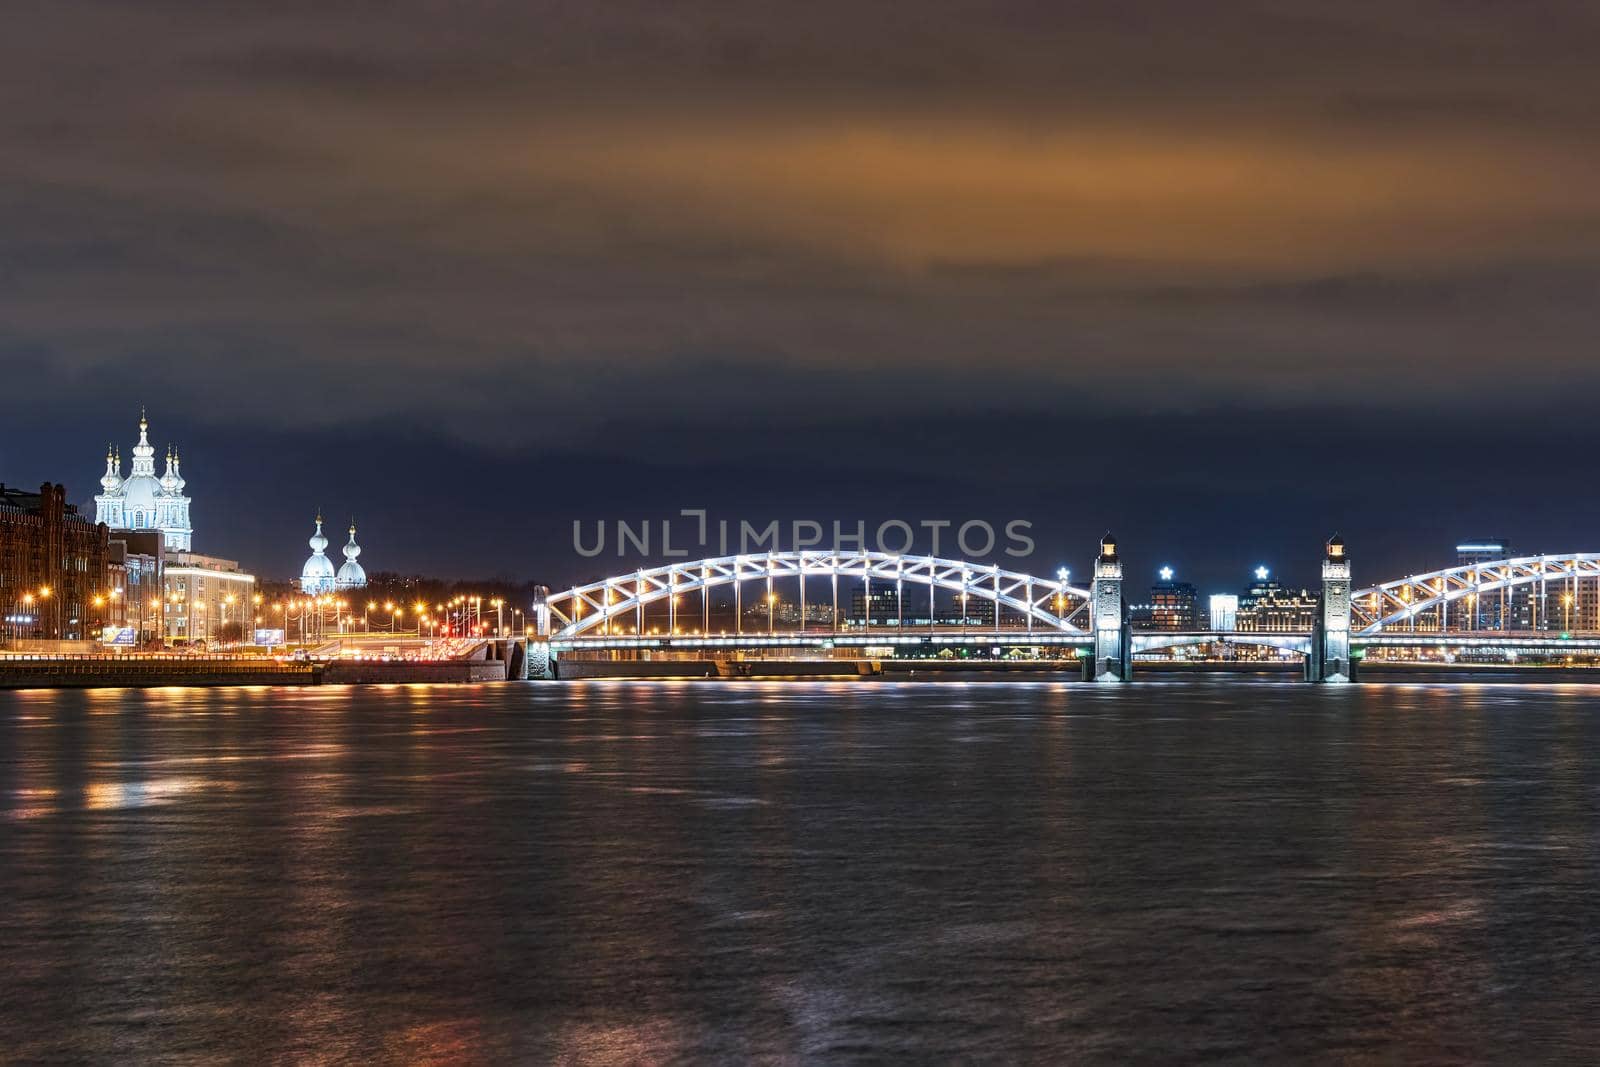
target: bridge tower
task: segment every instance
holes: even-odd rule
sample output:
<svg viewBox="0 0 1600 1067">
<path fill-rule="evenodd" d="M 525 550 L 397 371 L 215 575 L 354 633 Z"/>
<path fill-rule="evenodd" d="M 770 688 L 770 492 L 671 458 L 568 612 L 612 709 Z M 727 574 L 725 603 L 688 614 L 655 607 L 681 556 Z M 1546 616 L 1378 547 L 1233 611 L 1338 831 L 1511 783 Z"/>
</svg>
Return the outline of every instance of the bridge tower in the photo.
<svg viewBox="0 0 1600 1067">
<path fill-rule="evenodd" d="M 1102 538 L 1100 553 L 1095 562 L 1091 599 L 1093 618 L 1094 660 L 1090 677 L 1096 682 L 1121 682 L 1129 680 L 1131 668 L 1131 648 L 1122 591 L 1123 572 L 1114 536 L 1108 531 Z"/>
<path fill-rule="evenodd" d="M 1355 665 L 1351 658 L 1350 630 L 1351 626 L 1351 564 L 1341 537 L 1336 534 L 1328 541 L 1322 568 L 1323 583 L 1321 612 L 1313 634 L 1312 651 L 1308 666 L 1308 673 L 1312 681 L 1343 683 L 1353 681 L 1355 674 Z"/>
</svg>

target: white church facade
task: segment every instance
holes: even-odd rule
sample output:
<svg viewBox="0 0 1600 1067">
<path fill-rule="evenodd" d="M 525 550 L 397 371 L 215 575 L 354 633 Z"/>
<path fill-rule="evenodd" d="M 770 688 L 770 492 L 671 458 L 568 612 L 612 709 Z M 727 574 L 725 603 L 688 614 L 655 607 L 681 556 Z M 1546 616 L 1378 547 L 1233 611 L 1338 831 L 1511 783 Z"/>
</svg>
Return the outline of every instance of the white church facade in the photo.
<svg viewBox="0 0 1600 1067">
<path fill-rule="evenodd" d="M 159 632 L 168 642 L 213 644 L 238 638 L 231 635 L 240 630 L 248 637 L 257 601 L 254 575 L 243 572 L 235 561 L 192 552 L 193 526 L 177 449 L 167 447 L 165 473 L 156 476 L 155 451 L 149 440 L 149 422 L 141 411 L 138 443 L 134 446 L 131 467 L 125 478 L 120 450 L 108 446 L 105 471 L 100 481 L 101 491 L 94 499 L 97 521 L 118 532 L 130 531 L 159 536 L 159 546 L 150 545 L 150 564 L 159 576 L 161 595 L 144 604 L 159 620 Z"/>
<path fill-rule="evenodd" d="M 169 551 L 191 552 L 193 531 L 190 516 L 190 499 L 184 492 L 186 484 L 180 473 L 180 458 L 172 447 L 167 447 L 165 472 L 159 479 L 155 473 L 155 450 L 148 440 L 148 422 L 142 411 L 139 426 L 139 441 L 134 447 L 130 474 L 123 478 L 120 451 L 108 446 L 105 472 L 101 480 L 102 492 L 95 497 L 96 521 L 118 530 L 157 530 L 161 532 L 164 548 Z"/>
</svg>

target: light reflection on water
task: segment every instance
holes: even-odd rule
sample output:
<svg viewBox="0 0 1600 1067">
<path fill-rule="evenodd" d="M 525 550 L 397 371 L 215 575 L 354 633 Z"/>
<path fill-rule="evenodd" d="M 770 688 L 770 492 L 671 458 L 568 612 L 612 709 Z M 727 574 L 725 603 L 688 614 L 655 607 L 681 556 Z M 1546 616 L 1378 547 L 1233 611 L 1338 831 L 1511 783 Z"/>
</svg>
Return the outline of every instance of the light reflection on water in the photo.
<svg viewBox="0 0 1600 1067">
<path fill-rule="evenodd" d="M 17 1060 L 189 1058 L 618 1062 L 771 1059 L 1584 1059 L 1593 1048 L 1600 972 L 1600 689 L 1584 686 L 1304 686 L 1231 680 L 1107 688 L 1056 683 L 590 683 L 522 686 L 108 691 L 0 695 L 0 1047 Z"/>
</svg>

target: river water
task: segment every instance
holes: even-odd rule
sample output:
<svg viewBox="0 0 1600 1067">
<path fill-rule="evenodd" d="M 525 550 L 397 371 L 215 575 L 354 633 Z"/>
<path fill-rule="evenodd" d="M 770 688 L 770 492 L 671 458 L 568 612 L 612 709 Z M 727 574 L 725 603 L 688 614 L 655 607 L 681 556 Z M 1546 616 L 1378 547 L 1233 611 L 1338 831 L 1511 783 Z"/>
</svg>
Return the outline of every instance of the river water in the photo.
<svg viewBox="0 0 1600 1067">
<path fill-rule="evenodd" d="M 974 1060 L 1591 1060 L 1600 1036 L 1600 686 L 1325 686 L 1226 679 L 1101 687 L 1072 683 L 637 683 L 0 693 L 0 1058 L 36 1059 L 615 1062 Z"/>
</svg>

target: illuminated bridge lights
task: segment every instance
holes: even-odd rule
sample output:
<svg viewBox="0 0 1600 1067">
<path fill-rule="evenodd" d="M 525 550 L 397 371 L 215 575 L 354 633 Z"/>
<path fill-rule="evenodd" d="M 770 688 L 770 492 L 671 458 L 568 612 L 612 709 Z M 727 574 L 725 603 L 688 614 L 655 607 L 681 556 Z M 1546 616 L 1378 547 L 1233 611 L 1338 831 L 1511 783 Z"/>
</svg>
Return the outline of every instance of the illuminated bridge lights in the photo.
<svg viewBox="0 0 1600 1067">
<path fill-rule="evenodd" d="M 699 649 L 798 648 L 829 649 L 834 647 L 929 646 L 969 645 L 1008 647 L 1089 647 L 1093 638 L 1088 634 L 1007 632 L 962 634 L 956 632 L 926 633 L 800 633 L 723 635 L 633 636 L 580 636 L 551 638 L 550 647 L 557 651 L 656 649 Z"/>
<path fill-rule="evenodd" d="M 1410 576 L 1352 592 L 1352 632 L 1355 637 L 1387 633 L 1390 628 L 1403 623 L 1414 627 L 1418 618 L 1436 617 L 1440 631 L 1459 632 L 1470 628 L 1450 625 L 1451 608 L 1464 600 L 1473 605 L 1487 594 L 1497 596 L 1502 619 L 1512 591 L 1521 588 L 1584 581 L 1600 581 L 1600 552 L 1540 555 L 1471 563 L 1429 573 Z"/>
<path fill-rule="evenodd" d="M 756 602 L 772 603 L 771 582 L 789 578 L 798 582 L 802 621 L 811 580 L 827 579 L 826 594 L 810 603 L 831 603 L 834 621 L 840 619 L 838 581 L 860 582 L 869 593 L 873 587 L 895 589 L 898 611 L 903 603 L 898 595 L 907 585 L 927 588 L 931 600 L 935 589 L 952 593 L 964 607 L 971 599 L 993 602 L 996 624 L 1002 608 L 1019 617 L 1028 631 L 1037 628 L 1070 635 L 1086 635 L 1088 590 L 1069 585 L 1065 578 L 1052 579 L 959 560 L 866 551 L 848 553 L 790 551 L 737 555 L 664 565 L 610 578 L 550 595 L 546 601 L 559 638 L 575 637 L 597 629 L 609 630 L 611 620 L 633 613 L 635 630 L 643 629 L 643 608 L 661 602 L 669 606 L 669 629 L 675 629 L 680 597 L 697 592 L 703 629 L 709 629 L 708 591 L 729 586 L 735 595 L 735 616 L 742 622 L 741 590 L 745 582 L 757 582 L 764 593 Z M 694 606 L 684 605 L 693 618 Z"/>
<path fill-rule="evenodd" d="M 1070 585 L 1064 567 L 1051 579 L 958 560 L 875 552 L 842 553 L 801 551 L 745 554 L 640 569 L 549 596 L 550 646 L 555 650 L 905 647 L 930 644 L 1003 647 L 1090 647 L 1094 641 L 1088 625 L 1089 590 Z M 1600 553 L 1567 553 L 1478 561 L 1351 591 L 1350 644 L 1355 647 L 1587 654 L 1600 651 L 1600 633 L 1572 633 L 1583 628 L 1554 613 L 1572 607 L 1579 582 L 1600 587 Z M 1311 655 L 1316 634 L 1233 631 L 1144 632 L 1129 634 L 1130 649 L 1137 652 L 1216 642 L 1276 647 Z M 799 630 L 751 624 L 739 607 L 748 602 L 756 613 L 778 602 L 773 583 L 784 578 L 798 587 Z M 711 630 L 710 590 L 731 588 L 736 618 L 732 633 Z M 840 580 L 865 593 L 866 622 L 844 620 L 840 613 Z M 927 589 L 927 618 L 907 619 L 902 594 L 907 585 Z M 870 599 L 876 589 L 893 590 L 889 619 L 878 623 Z M 949 594 L 960 619 L 935 619 L 934 596 L 941 589 Z M 646 606 L 668 616 L 659 633 L 644 634 Z M 805 610 L 808 603 L 820 609 L 832 606 L 831 623 L 819 630 Z M 1523 604 L 1531 630 L 1504 625 L 1516 603 Z M 967 615 L 966 604 L 983 599 L 995 607 L 986 619 Z M 1499 625 L 1481 626 L 1482 608 L 1492 602 Z M 741 585 L 757 581 L 761 595 L 742 598 Z"/>
</svg>

